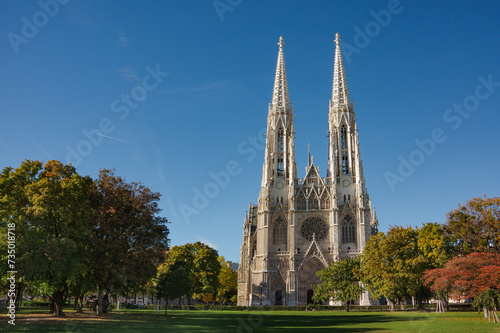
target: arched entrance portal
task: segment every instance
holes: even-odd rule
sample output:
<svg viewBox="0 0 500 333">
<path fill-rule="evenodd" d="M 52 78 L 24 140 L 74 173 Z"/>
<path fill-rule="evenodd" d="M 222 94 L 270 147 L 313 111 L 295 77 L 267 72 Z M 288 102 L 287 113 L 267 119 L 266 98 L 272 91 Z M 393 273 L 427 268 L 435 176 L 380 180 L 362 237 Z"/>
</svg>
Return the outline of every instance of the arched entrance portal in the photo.
<svg viewBox="0 0 500 333">
<path fill-rule="evenodd" d="M 312 298 L 314 294 L 311 285 L 316 285 L 321 283 L 321 280 L 317 277 L 316 272 L 317 271 L 324 268 L 325 266 L 318 258 L 312 257 L 302 264 L 299 270 L 298 277 L 298 305 L 304 305 L 308 304 L 313 303 Z"/>
<path fill-rule="evenodd" d="M 275 295 L 275 305 L 283 305 L 283 297 L 282 290 L 276 290 Z"/>
<path fill-rule="evenodd" d="M 275 278 L 272 284 L 271 285 L 270 295 L 271 299 L 271 305 L 286 305 L 285 298 L 286 293 L 286 289 L 285 284 L 282 278 L 280 276 L 276 278 Z"/>
</svg>

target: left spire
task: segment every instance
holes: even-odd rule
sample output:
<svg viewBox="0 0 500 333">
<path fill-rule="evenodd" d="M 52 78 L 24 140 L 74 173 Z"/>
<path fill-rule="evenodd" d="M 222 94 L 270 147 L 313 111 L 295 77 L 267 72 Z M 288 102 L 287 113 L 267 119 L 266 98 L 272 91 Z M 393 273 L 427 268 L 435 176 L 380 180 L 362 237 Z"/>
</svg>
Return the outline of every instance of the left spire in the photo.
<svg viewBox="0 0 500 333">
<path fill-rule="evenodd" d="M 280 36 L 279 43 L 279 50 L 276 71 L 274 85 L 272 103 L 272 107 L 276 108 L 279 107 L 284 107 L 285 111 L 288 111 L 291 107 L 289 97 L 287 82 L 286 70 L 284 54 L 283 48 L 284 44 L 282 35 Z"/>
<path fill-rule="evenodd" d="M 335 105 L 351 105 L 344 66 L 342 56 L 340 45 L 340 40 L 339 35 L 340 34 L 336 33 L 335 43 L 336 45 L 334 65 L 333 87 L 332 90 L 332 100 Z"/>
</svg>

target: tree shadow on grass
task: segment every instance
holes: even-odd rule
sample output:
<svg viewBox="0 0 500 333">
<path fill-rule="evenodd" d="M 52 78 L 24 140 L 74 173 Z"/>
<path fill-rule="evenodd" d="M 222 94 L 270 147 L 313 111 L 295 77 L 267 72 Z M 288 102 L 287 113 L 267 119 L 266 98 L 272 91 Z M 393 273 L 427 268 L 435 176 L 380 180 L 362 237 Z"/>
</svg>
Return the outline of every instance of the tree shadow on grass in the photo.
<svg viewBox="0 0 500 333">
<path fill-rule="evenodd" d="M 182 329 L 183 323 L 190 325 L 190 331 L 197 332 L 207 331 L 214 332 L 272 332 L 276 331 L 291 332 L 332 332 L 332 330 L 340 332 L 362 332 L 386 330 L 388 326 L 380 324 L 400 322 L 404 325 L 410 321 L 424 321 L 427 319 L 421 316 L 415 317 L 408 314 L 396 316 L 382 313 L 378 314 L 365 314 L 361 313 L 351 314 L 334 313 L 329 312 L 309 313 L 283 313 L 253 312 L 223 313 L 210 312 L 206 313 L 185 313 L 178 317 L 180 322 L 177 328 Z"/>
<path fill-rule="evenodd" d="M 278 331 L 285 332 L 365 332 L 387 330 L 402 331 L 410 325 L 425 329 L 427 316 L 415 315 L 408 313 L 372 313 L 309 312 L 276 312 L 244 311 L 240 312 L 216 311 L 169 311 L 167 319 L 163 312 L 157 313 L 151 311 L 125 312 L 116 311 L 105 317 L 67 318 L 63 320 L 30 320 L 24 318 L 16 323 L 16 329 L 26 332 L 117 332 L 121 333 L 130 332 L 236 332 L 241 333 L 274 332 Z M 0 332 L 9 326 L 0 324 Z M 29 315 L 33 319 L 37 315 Z"/>
</svg>

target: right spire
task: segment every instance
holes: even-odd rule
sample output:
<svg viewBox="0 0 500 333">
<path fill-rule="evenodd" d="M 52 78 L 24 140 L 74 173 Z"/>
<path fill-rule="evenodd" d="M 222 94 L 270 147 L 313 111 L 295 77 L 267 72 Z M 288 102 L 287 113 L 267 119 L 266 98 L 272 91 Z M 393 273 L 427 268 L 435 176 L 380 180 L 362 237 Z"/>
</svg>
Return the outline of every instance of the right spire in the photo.
<svg viewBox="0 0 500 333">
<path fill-rule="evenodd" d="M 289 111 L 291 107 L 288 90 L 287 81 L 285 61 L 283 48 L 284 44 L 283 38 L 284 37 L 280 36 L 279 43 L 279 50 L 274 83 L 272 103 L 273 107 L 284 107 L 285 111 Z"/>
<path fill-rule="evenodd" d="M 333 81 L 332 96 L 332 100 L 333 104 L 339 106 L 343 105 L 347 106 L 351 104 L 347 83 L 343 61 L 340 45 L 340 40 L 339 35 L 340 34 L 336 33 L 335 37 L 336 48 L 335 53 L 334 70 Z"/>
</svg>

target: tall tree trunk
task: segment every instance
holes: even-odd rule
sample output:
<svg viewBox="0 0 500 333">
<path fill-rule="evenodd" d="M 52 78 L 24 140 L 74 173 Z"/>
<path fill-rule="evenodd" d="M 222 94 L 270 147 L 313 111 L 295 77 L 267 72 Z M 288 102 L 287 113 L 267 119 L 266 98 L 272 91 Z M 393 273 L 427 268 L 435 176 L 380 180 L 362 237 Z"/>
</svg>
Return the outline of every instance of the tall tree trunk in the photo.
<svg viewBox="0 0 500 333">
<path fill-rule="evenodd" d="M 103 302 L 102 301 L 103 295 L 103 291 L 102 287 L 99 286 L 98 291 L 97 309 L 97 316 L 102 316 L 103 312 L 102 306 Z"/>
<path fill-rule="evenodd" d="M 168 297 L 165 297 L 165 319 L 167 316 L 168 302 Z"/>
<path fill-rule="evenodd" d="M 116 305 L 116 310 L 120 310 L 120 299 L 119 295 L 116 295 L 115 298 L 117 306 Z"/>
<path fill-rule="evenodd" d="M 17 285 L 16 286 L 15 305 L 15 309 L 17 312 L 22 303 L 22 297 L 24 290 L 24 283 L 18 281 Z"/>
<path fill-rule="evenodd" d="M 64 290 L 58 290 L 54 292 L 52 296 L 53 300 L 54 308 L 53 315 L 56 316 L 64 316 L 63 310 L 64 298 Z"/>
<path fill-rule="evenodd" d="M 109 294 L 107 291 L 107 293 L 103 295 L 102 300 L 102 313 L 105 314 L 106 314 L 110 303 L 109 298 Z"/>
<path fill-rule="evenodd" d="M 79 313 L 83 313 L 83 308 L 82 310 L 83 304 L 83 302 L 84 294 L 80 294 L 82 295 L 77 295 L 75 299 L 76 312 Z"/>
<path fill-rule="evenodd" d="M 390 310 L 391 312 L 395 312 L 395 302 L 390 300 L 389 299 L 390 305 Z"/>
<path fill-rule="evenodd" d="M 416 301 L 418 306 L 418 310 L 424 310 L 424 306 L 422 298 L 420 294 L 421 293 L 418 293 L 416 299 Z"/>
<path fill-rule="evenodd" d="M 49 300 L 49 312 L 50 314 L 54 314 L 55 313 L 55 309 L 54 300 L 52 296 L 48 296 Z"/>
</svg>

